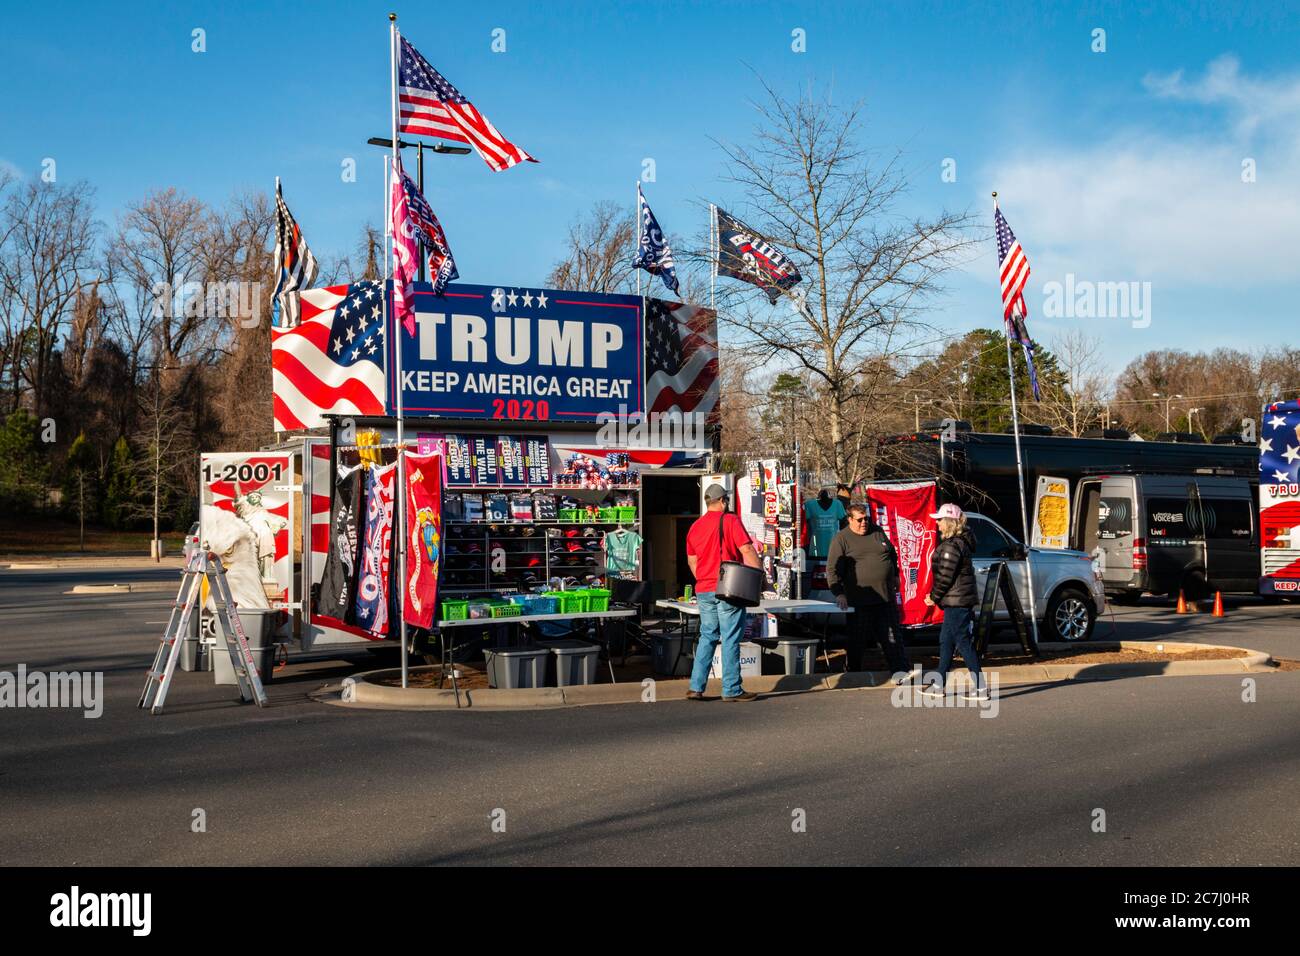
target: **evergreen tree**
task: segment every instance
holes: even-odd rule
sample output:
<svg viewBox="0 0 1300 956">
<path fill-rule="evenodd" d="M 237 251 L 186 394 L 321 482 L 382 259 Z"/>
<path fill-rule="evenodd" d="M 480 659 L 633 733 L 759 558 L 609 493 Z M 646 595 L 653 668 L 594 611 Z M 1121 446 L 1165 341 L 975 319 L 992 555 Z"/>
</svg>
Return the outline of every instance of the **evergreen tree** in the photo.
<svg viewBox="0 0 1300 956">
<path fill-rule="evenodd" d="M 67 453 L 63 486 L 63 503 L 66 510 L 78 517 L 80 550 L 85 551 L 85 520 L 88 512 L 95 513 L 94 499 L 97 495 L 97 486 L 93 475 L 98 464 L 94 450 L 84 432 L 80 432 Z"/>
<path fill-rule="evenodd" d="M 47 487 L 50 475 L 50 467 L 46 455 L 46 445 L 40 439 L 38 419 L 25 409 L 19 409 L 9 415 L 0 431 L 0 505 L 12 513 L 44 508 L 47 498 Z"/>
<path fill-rule="evenodd" d="M 109 468 L 109 475 L 103 503 L 104 522 L 111 528 L 119 530 L 126 527 L 138 502 L 139 494 L 134 472 L 135 462 L 130 446 L 125 437 L 119 437 L 114 446 Z"/>
</svg>

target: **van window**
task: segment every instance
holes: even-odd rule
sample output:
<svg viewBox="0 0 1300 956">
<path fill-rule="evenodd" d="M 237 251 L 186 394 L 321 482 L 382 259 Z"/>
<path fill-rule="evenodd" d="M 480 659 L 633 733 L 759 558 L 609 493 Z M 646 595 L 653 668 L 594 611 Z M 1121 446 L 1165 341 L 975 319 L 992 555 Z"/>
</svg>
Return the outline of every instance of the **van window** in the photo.
<svg viewBox="0 0 1300 956">
<path fill-rule="evenodd" d="M 1099 502 L 1098 519 L 1098 539 L 1112 539 L 1132 534 L 1133 505 L 1131 499 L 1124 497 L 1102 497 Z"/>
<path fill-rule="evenodd" d="M 1184 543 L 1188 541 L 1203 539 L 1202 527 L 1204 522 L 1202 515 L 1203 506 L 1186 498 L 1151 498 L 1147 500 L 1148 536 L 1155 543 Z"/>
<path fill-rule="evenodd" d="M 1211 499 L 1203 499 L 1202 503 L 1207 513 L 1207 537 L 1212 539 L 1244 541 L 1252 539 L 1252 510 L 1248 500 Z"/>
<path fill-rule="evenodd" d="M 1074 548 L 1090 553 L 1097 545 L 1099 534 L 1100 492 L 1100 482 L 1081 482 L 1078 492 L 1079 496 L 1078 509 L 1072 544 Z"/>
</svg>

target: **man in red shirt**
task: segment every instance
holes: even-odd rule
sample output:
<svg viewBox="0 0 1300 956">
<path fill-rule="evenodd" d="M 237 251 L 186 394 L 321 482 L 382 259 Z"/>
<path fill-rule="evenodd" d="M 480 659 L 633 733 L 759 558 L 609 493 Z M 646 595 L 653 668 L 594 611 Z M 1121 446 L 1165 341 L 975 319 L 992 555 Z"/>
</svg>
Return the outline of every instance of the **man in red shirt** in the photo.
<svg viewBox="0 0 1300 956">
<path fill-rule="evenodd" d="M 696 580 L 696 595 L 700 613 L 699 636 L 687 700 L 702 700 L 716 646 L 721 641 L 723 700 L 754 700 L 758 695 L 743 690 L 740 672 L 740 646 L 745 624 L 745 609 L 717 597 L 715 593 L 722 561 L 741 561 L 751 567 L 760 568 L 760 560 L 738 516 L 727 512 L 727 493 L 721 485 L 714 483 L 705 491 L 706 511 L 690 528 L 687 538 L 687 559 L 689 567 Z"/>
</svg>

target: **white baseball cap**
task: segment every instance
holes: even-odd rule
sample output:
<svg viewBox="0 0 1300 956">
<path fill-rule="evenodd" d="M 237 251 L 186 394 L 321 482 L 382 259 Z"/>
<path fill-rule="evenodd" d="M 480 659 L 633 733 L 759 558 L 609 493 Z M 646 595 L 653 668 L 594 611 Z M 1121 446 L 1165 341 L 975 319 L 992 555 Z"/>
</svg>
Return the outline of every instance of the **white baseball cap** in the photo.
<svg viewBox="0 0 1300 956">
<path fill-rule="evenodd" d="M 938 511 L 928 516 L 934 519 L 942 519 L 946 518 L 954 520 L 960 520 L 963 516 L 963 512 L 961 508 L 955 504 L 951 503 L 944 503 L 938 510 Z"/>
</svg>

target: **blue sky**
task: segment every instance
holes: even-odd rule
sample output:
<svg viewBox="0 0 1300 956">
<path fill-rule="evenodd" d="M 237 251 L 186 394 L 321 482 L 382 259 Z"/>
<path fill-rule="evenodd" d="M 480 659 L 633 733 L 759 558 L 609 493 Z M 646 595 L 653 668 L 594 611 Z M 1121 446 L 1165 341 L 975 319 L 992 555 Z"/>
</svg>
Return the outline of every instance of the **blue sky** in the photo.
<svg viewBox="0 0 1300 956">
<path fill-rule="evenodd" d="M 272 189 L 276 174 L 314 250 L 332 255 L 350 250 L 364 221 L 382 225 L 381 152 L 364 141 L 388 132 L 387 10 L 396 8 L 404 34 L 506 134 L 542 161 L 493 174 L 477 156 L 426 159 L 427 196 L 442 218 L 466 282 L 538 285 L 557 256 L 569 221 L 598 198 L 631 202 L 644 157 L 656 160 L 657 181 L 644 187 L 662 225 L 672 233 L 697 234 L 709 199 L 740 210 L 714 139 L 745 142 L 754 124 L 752 68 L 785 93 L 811 81 L 867 105 L 866 143 L 885 152 L 901 147 L 912 184 L 901 214 L 971 207 L 987 218 L 992 187 L 1031 259 L 1029 326 L 1040 340 L 1078 326 L 1102 337 L 1112 369 L 1149 348 L 1300 344 L 1294 301 L 1300 274 L 1300 47 L 1294 5 L 1261 4 L 1254 13 L 1161 3 L 1073 7 L 927 3 L 751 3 L 736 3 L 249 4 L 91 4 L 7 5 L 0 42 L 0 76 L 7 110 L 0 131 L 0 162 L 31 178 L 53 157 L 60 180 L 88 179 L 97 189 L 100 217 L 110 223 L 125 203 L 170 184 L 216 204 L 243 188 Z M 1150 325 L 1138 328 L 1128 319 L 1045 317 L 1044 285 L 1070 274 L 1088 282 L 1151 282 Z M 999 320 L 995 256 L 989 249 L 952 280 L 930 321 L 954 334 Z M 341 163 L 356 158 L 357 182 L 342 182 Z M 491 52 L 493 29 L 505 29 L 506 53 Z M 956 160 L 957 182 L 940 181 L 946 158 Z M 790 49 L 795 28 L 806 30 L 806 53 Z M 191 52 L 195 28 L 206 31 L 206 53 Z M 1255 182 L 1242 182 L 1242 162 L 1254 160 Z M 1105 52 L 1092 51 L 1098 28 L 1105 30 Z"/>
</svg>

